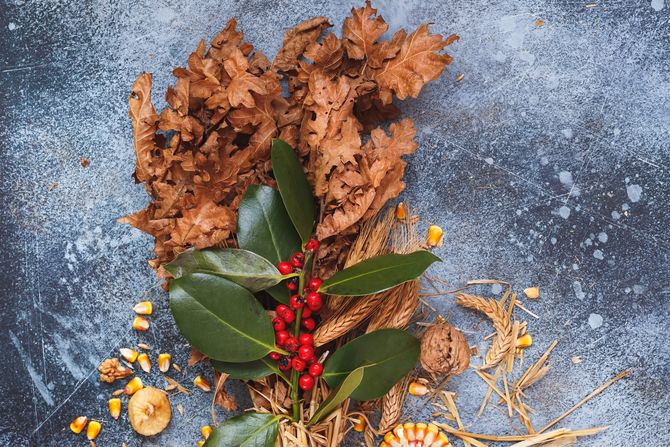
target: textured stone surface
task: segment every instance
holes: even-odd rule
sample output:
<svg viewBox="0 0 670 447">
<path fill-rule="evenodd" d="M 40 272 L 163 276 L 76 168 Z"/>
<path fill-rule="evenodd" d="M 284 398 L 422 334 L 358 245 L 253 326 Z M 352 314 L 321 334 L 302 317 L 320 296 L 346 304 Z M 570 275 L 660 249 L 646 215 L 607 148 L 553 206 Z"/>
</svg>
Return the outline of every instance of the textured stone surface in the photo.
<svg viewBox="0 0 670 447">
<path fill-rule="evenodd" d="M 634 377 L 619 383 L 563 422 L 573 428 L 610 424 L 611 429 L 580 446 L 664 445 L 670 442 L 668 428 L 670 351 L 667 345 L 670 311 L 669 259 L 670 67 L 670 6 L 662 0 L 589 3 L 541 1 L 421 1 L 385 1 L 377 4 L 394 29 L 430 21 L 435 32 L 458 33 L 462 40 L 450 48 L 455 60 L 443 77 L 401 108 L 418 123 L 421 148 L 411 160 L 404 197 L 427 220 L 445 227 L 445 244 L 438 252 L 446 261 L 431 272 L 456 285 L 473 278 L 504 278 L 519 286 L 540 285 L 541 299 L 526 304 L 540 319 L 527 318 L 536 343 L 527 353 L 527 362 L 536 358 L 555 337 L 562 340 L 554 352 L 551 375 L 529 391 L 530 404 L 539 412 L 536 425 L 540 427 L 620 370 L 631 367 Z M 108 417 L 105 403 L 112 388 L 97 382 L 95 366 L 119 347 L 143 341 L 171 353 L 182 366 L 188 356 L 146 262 L 152 249 L 149 238 L 114 221 L 119 215 L 142 208 L 147 199 L 141 187 L 132 183 L 133 158 L 126 100 L 131 82 L 143 70 L 154 72 L 157 92 L 165 91 L 173 65 L 182 64 L 201 38 L 210 38 L 234 15 L 252 43 L 271 56 L 278 49 L 283 31 L 297 21 L 318 14 L 328 15 L 339 26 L 352 3 L 336 1 L 321 5 L 306 1 L 161 1 L 75 2 L 5 0 L 0 7 L 0 214 L 0 272 L 4 379 L 0 384 L 0 439 L 3 445 L 85 445 L 65 428 L 74 416 L 84 414 L 104 421 L 98 445 L 195 446 L 200 426 L 209 420 L 209 396 L 174 397 L 185 409 L 159 438 L 142 440 L 133 435 L 124 415 L 117 423 Z M 460 411 L 469 430 L 509 434 L 509 423 L 503 410 L 490 408 L 479 421 L 474 416 L 485 389 L 470 371 L 448 384 L 459 394 Z M 449 297 L 430 301 L 476 345 L 489 330 L 476 314 L 456 308 Z M 137 337 L 130 329 L 132 304 L 147 294 L 158 307 L 149 333 Z M 428 419 L 432 410 L 411 397 L 406 414 L 415 419 Z M 174 377 L 188 385 L 197 369 Z M 147 383 L 161 384 L 160 374 L 143 375 Z M 80 166 L 80 155 L 91 159 L 89 168 Z M 499 295 L 500 289 L 486 287 L 482 292 Z M 580 355 L 582 362 L 573 366 L 570 357 Z M 241 408 L 249 405 L 241 393 Z"/>
</svg>

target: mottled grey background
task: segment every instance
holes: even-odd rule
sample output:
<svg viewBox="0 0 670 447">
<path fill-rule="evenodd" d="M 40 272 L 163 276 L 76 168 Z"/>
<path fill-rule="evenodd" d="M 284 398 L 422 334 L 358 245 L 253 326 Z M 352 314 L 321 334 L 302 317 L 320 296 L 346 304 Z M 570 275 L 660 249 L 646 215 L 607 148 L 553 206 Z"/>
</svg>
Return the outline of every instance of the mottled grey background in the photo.
<svg viewBox="0 0 670 447">
<path fill-rule="evenodd" d="M 612 426 L 608 431 L 580 446 L 659 446 L 669 444 L 669 248 L 670 6 L 662 0 L 582 1 L 389 1 L 375 2 L 394 29 L 430 21 L 435 32 L 460 34 L 461 40 L 449 48 L 455 60 L 441 79 L 426 88 L 419 99 L 402 103 L 402 110 L 417 123 L 421 148 L 410 161 L 405 197 L 427 221 L 439 223 L 446 229 L 445 245 L 437 251 L 446 261 L 432 271 L 456 285 L 474 277 L 510 279 L 520 288 L 539 284 L 542 299 L 525 304 L 541 317 L 528 323 L 536 343 L 526 354 L 534 360 L 555 337 L 562 340 L 554 352 L 551 375 L 528 392 L 540 427 L 623 368 L 633 368 L 633 378 L 620 382 L 565 421 L 564 427 Z M 271 1 L 35 1 L 3 0 L 0 4 L 0 251 L 2 379 L 0 386 L 0 439 L 2 445 L 83 446 L 86 442 L 68 432 L 67 425 L 76 414 L 103 420 L 98 446 L 195 446 L 200 426 L 209 420 L 209 399 L 196 390 L 193 396 L 173 398 L 186 409 L 159 438 L 142 440 L 133 435 L 125 418 L 112 422 L 105 407 L 111 387 L 97 382 L 96 365 L 119 347 L 143 341 L 172 353 L 183 366 L 189 351 L 178 334 L 146 260 L 152 255 L 150 238 L 115 222 L 116 217 L 143 207 L 148 197 L 130 178 L 134 163 L 126 101 L 131 83 L 140 71 L 153 71 L 159 108 L 174 65 L 182 65 L 201 37 L 209 39 L 234 15 L 252 43 L 271 56 L 279 47 L 283 31 L 298 21 L 321 13 L 332 18 L 338 27 L 352 5 L 348 2 Z M 470 371 L 449 383 L 458 393 L 461 412 L 468 429 L 492 433 L 511 433 L 505 412 L 492 406 L 478 422 L 474 417 L 485 388 Z M 479 316 L 455 307 L 449 297 L 430 301 L 479 344 L 488 327 Z M 129 328 L 133 316 L 130 308 L 147 291 L 157 305 L 151 331 L 138 337 Z M 431 409 L 416 410 L 417 399 L 408 400 L 416 419 L 430 418 Z M 175 377 L 188 385 L 196 370 Z M 144 382 L 163 384 L 155 371 Z M 90 158 L 89 168 L 80 166 L 79 156 Z M 574 366 L 569 358 L 579 355 L 583 362 Z"/>
</svg>

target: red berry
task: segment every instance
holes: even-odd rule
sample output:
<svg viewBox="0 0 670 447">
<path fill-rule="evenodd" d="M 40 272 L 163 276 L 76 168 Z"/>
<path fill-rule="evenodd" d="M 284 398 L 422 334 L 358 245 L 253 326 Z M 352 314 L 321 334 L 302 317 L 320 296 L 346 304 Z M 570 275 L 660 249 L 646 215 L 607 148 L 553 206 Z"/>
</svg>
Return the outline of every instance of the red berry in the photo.
<svg viewBox="0 0 670 447">
<path fill-rule="evenodd" d="M 304 328 L 308 331 L 312 331 L 315 328 L 316 324 L 315 320 L 312 318 L 305 318 L 307 319 L 303 319 L 301 323 L 303 328 Z"/>
<path fill-rule="evenodd" d="M 280 262 L 277 267 L 279 271 L 282 275 L 286 275 L 292 273 L 293 269 L 290 263 L 288 262 Z"/>
<path fill-rule="evenodd" d="M 304 370 L 306 366 L 306 362 L 298 357 L 294 357 L 291 361 L 291 365 L 293 369 L 299 372 L 303 371 Z"/>
<path fill-rule="evenodd" d="M 311 239 L 306 243 L 305 248 L 305 249 L 313 252 L 317 250 L 319 245 L 318 240 L 316 239 Z"/>
<path fill-rule="evenodd" d="M 299 279 L 296 277 L 295 277 L 288 279 L 285 283 L 287 288 L 292 291 L 296 291 L 298 289 L 299 283 Z"/>
<path fill-rule="evenodd" d="M 316 363 L 312 363 L 309 367 L 309 374 L 312 376 L 317 377 L 321 375 L 323 371 L 323 367 L 321 363 L 315 362 Z"/>
<path fill-rule="evenodd" d="M 288 371 L 291 367 L 291 361 L 288 357 L 284 356 L 283 356 L 279 359 L 278 364 L 278 368 L 283 371 Z"/>
<path fill-rule="evenodd" d="M 276 311 L 277 315 L 279 315 L 286 310 L 290 309 L 289 308 L 289 307 L 283 304 L 280 304 L 276 306 Z"/>
<path fill-rule="evenodd" d="M 295 319 L 295 315 L 294 311 L 290 309 L 286 306 L 284 306 L 284 308 L 280 311 L 282 312 L 277 312 L 278 316 L 286 323 L 290 323 L 294 321 Z"/>
<path fill-rule="evenodd" d="M 307 333 L 304 333 L 299 336 L 299 342 L 301 345 L 305 345 L 312 346 L 314 341 L 312 335 Z"/>
<path fill-rule="evenodd" d="M 311 292 L 307 294 L 305 298 L 305 302 L 311 311 L 316 312 L 321 309 L 322 305 L 322 300 L 320 294 L 315 292 Z"/>
<path fill-rule="evenodd" d="M 311 364 L 316 363 L 318 359 L 317 358 L 314 354 L 307 362 L 307 363 L 311 365 Z"/>
<path fill-rule="evenodd" d="M 285 330 L 280 331 L 276 332 L 276 343 L 279 347 L 280 346 L 284 345 L 289 338 L 290 337 L 289 333 Z"/>
<path fill-rule="evenodd" d="M 269 355 L 271 359 L 276 361 L 280 359 L 282 355 L 276 352 L 271 352 Z"/>
<path fill-rule="evenodd" d="M 294 253 L 290 260 L 290 264 L 294 267 L 297 268 L 301 268 L 303 265 L 305 258 L 303 253 L 297 252 L 295 253 Z"/>
<path fill-rule="evenodd" d="M 301 345 L 298 349 L 298 357 L 301 359 L 306 361 L 310 359 L 314 354 L 312 346 L 308 345 Z"/>
<path fill-rule="evenodd" d="M 307 391 L 313 388 L 315 383 L 315 382 L 314 378 L 310 375 L 306 374 L 301 376 L 299 380 L 299 384 L 300 388 L 304 391 Z"/>
<path fill-rule="evenodd" d="M 305 303 L 303 297 L 299 295 L 295 294 L 290 297 L 290 304 L 293 309 L 298 309 L 303 308 L 303 307 Z"/>
<path fill-rule="evenodd" d="M 291 352 L 298 350 L 300 346 L 298 339 L 294 337 L 289 337 L 284 344 L 284 347 L 289 351 L 293 351 Z"/>
<path fill-rule="evenodd" d="M 312 315 L 312 311 L 307 307 L 303 307 L 302 313 L 301 315 L 301 319 L 303 319 L 303 320 L 310 317 Z"/>
<path fill-rule="evenodd" d="M 313 291 L 317 292 L 323 282 L 320 278 L 314 277 L 313 276 L 308 283 L 308 288 Z"/>
<path fill-rule="evenodd" d="M 272 320 L 272 324 L 275 331 L 282 331 L 286 329 L 286 325 L 284 321 L 279 317 L 276 317 Z"/>
</svg>

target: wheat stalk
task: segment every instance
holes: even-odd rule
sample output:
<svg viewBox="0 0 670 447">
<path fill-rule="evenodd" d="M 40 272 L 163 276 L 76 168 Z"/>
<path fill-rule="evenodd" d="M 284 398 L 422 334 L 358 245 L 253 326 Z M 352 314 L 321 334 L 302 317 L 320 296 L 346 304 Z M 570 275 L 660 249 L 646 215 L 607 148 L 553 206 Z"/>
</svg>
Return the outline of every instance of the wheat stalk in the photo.
<svg viewBox="0 0 670 447">
<path fill-rule="evenodd" d="M 382 398 L 381 405 L 381 416 L 378 431 L 380 433 L 384 433 L 391 429 L 396 424 L 400 417 L 402 408 L 406 394 L 407 388 L 410 378 L 409 376 L 406 376 L 392 387 L 390 391 Z"/>
<path fill-rule="evenodd" d="M 344 335 L 364 321 L 388 296 L 388 291 L 383 293 L 361 297 L 357 298 L 357 302 L 352 306 L 346 309 L 342 312 L 338 312 L 326 320 L 315 330 L 313 334 L 315 346 L 320 346 L 338 338 Z"/>
<path fill-rule="evenodd" d="M 464 307 L 479 311 L 485 314 L 491 321 L 496 331 L 496 336 L 489 350 L 486 355 L 485 363 L 481 368 L 483 369 L 495 367 L 506 358 L 513 346 L 512 324 L 510 318 L 503 307 L 496 300 L 488 299 L 474 295 L 462 293 L 456 293 L 456 303 Z"/>
<path fill-rule="evenodd" d="M 390 290 L 388 296 L 380 310 L 374 314 L 369 323 L 366 332 L 368 333 L 383 328 L 394 328 L 401 329 L 406 327 L 409 323 L 418 305 L 418 297 L 419 285 L 418 281 L 410 281 L 397 286 Z"/>
</svg>

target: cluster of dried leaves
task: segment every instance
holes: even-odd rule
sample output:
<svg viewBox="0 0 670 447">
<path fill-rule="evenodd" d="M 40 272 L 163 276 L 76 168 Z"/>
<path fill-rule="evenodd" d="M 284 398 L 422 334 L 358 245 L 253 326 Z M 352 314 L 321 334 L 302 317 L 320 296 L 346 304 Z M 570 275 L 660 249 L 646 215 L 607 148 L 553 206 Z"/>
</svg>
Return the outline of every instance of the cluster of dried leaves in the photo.
<svg viewBox="0 0 670 447">
<path fill-rule="evenodd" d="M 176 84 L 168 88 L 165 96 L 169 106 L 158 115 L 151 103 L 152 76 L 145 72 L 134 83 L 129 101 L 136 157 L 135 180 L 144 183 L 152 200 L 147 208 L 120 220 L 155 236 L 155 258 L 150 264 L 157 269 L 191 245 L 200 248 L 218 245 L 234 245 L 236 211 L 242 196 L 250 184 L 274 184 L 269 157 L 272 138 L 282 138 L 297 149 L 322 210 L 316 233 L 322 242 L 319 256 L 322 273 L 340 264 L 361 224 L 380 210 L 386 202 L 405 188 L 402 180 L 405 164 L 401 157 L 416 151 L 415 130 L 409 118 L 390 124 L 388 133 L 378 126 L 383 121 L 395 119 L 400 114 L 392 99 L 415 98 L 426 83 L 437 78 L 452 59 L 440 51 L 459 37 L 432 35 L 424 24 L 409 35 L 402 29 L 387 40 L 379 40 L 389 27 L 368 3 L 343 21 L 342 39 L 323 31 L 332 26 L 326 17 L 315 17 L 286 32 L 282 46 L 272 62 L 245 41 L 234 20 L 206 46 L 203 40 L 188 60 L 188 68 L 175 68 Z M 284 82 L 288 95 L 282 94 Z"/>
</svg>

